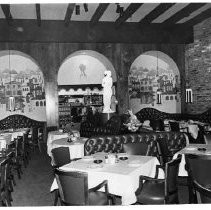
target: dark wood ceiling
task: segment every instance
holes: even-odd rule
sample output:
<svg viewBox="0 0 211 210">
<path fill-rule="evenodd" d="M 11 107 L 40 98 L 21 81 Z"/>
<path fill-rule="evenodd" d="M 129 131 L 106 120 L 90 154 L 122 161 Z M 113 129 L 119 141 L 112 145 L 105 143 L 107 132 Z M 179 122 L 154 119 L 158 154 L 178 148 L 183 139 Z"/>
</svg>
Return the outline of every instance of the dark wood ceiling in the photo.
<svg viewBox="0 0 211 210">
<path fill-rule="evenodd" d="M 48 36 L 49 40 L 51 40 L 51 33 L 53 37 L 51 41 L 64 41 L 66 36 L 80 35 L 78 38 L 82 38 L 81 33 L 87 33 L 86 39 L 80 39 L 83 41 L 89 40 L 90 41 L 100 41 L 104 42 L 109 41 L 114 42 L 118 41 L 118 38 L 124 42 L 131 42 L 125 37 L 121 36 L 121 33 L 125 33 L 125 35 L 134 38 L 142 33 L 153 37 L 150 41 L 154 40 L 157 32 L 158 38 L 158 42 L 162 42 L 166 37 L 168 41 L 175 39 L 173 33 L 184 37 L 183 42 L 191 42 L 191 30 L 193 26 L 211 17 L 211 3 L 123 3 L 119 4 L 111 3 L 91 3 L 85 4 L 72 3 L 68 4 L 1 4 L 0 19 L 0 24 L 4 32 L 0 32 L 0 41 L 13 39 L 21 40 L 21 32 L 27 32 L 24 36 L 27 40 L 32 40 L 36 41 L 37 39 L 32 33 L 36 31 L 40 33 L 41 36 Z M 98 34 L 103 34 L 109 37 L 109 39 L 101 39 Z M 61 40 L 54 37 L 60 37 L 59 32 L 65 34 Z M 158 33 L 164 33 L 164 38 L 159 39 Z M 112 38 L 108 33 L 116 33 L 116 38 Z M 167 37 L 167 33 L 170 33 L 171 39 Z M 28 33 L 31 29 L 31 39 Z M 72 41 L 78 41 L 74 37 Z M 130 33 L 138 34 L 131 36 Z M 127 30 L 132 30 L 132 32 L 127 32 Z M 142 40 L 137 39 L 137 43 Z M 69 34 L 71 30 L 73 35 Z M 178 38 L 176 42 L 180 42 Z M 48 39 L 46 37 L 43 41 Z M 57 32 L 54 30 L 60 30 Z M 153 35 L 150 33 L 156 33 Z"/>
</svg>

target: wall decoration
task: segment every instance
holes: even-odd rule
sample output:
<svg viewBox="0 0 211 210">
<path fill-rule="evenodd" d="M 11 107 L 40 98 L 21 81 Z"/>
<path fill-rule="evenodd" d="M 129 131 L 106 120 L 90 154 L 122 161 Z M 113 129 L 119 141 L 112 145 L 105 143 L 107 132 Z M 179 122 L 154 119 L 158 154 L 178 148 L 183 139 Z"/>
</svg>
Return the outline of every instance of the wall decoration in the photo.
<svg viewBox="0 0 211 210">
<path fill-rule="evenodd" d="M 102 94 L 102 79 L 104 76 L 104 72 L 109 69 L 112 74 L 113 81 L 116 82 L 116 73 L 113 66 L 109 60 L 103 55 L 95 51 L 87 50 L 83 50 L 81 51 L 77 51 L 66 58 L 61 66 L 59 70 L 58 75 L 59 95 L 79 95 Z"/>
<path fill-rule="evenodd" d="M 150 51 L 138 56 L 131 66 L 128 79 L 129 85 L 129 92 L 130 108 L 135 113 L 143 108 L 148 107 L 152 107 L 157 109 L 161 111 L 172 113 L 181 113 L 181 105 L 180 82 L 180 76 L 179 71 L 174 61 L 167 55 L 161 52 L 157 51 Z"/>
<path fill-rule="evenodd" d="M 12 114 L 21 114 L 36 120 L 42 121 L 46 121 L 46 106 L 44 86 L 44 81 L 42 73 L 38 66 L 29 58 L 18 53 L 17 54 L 12 51 L 6 53 L 2 51 L 0 54 L 0 120 Z M 14 108 L 15 109 L 11 110 L 11 105 L 9 100 L 10 96 L 14 98 Z M 10 55 L 10 66 L 8 61 Z"/>
</svg>

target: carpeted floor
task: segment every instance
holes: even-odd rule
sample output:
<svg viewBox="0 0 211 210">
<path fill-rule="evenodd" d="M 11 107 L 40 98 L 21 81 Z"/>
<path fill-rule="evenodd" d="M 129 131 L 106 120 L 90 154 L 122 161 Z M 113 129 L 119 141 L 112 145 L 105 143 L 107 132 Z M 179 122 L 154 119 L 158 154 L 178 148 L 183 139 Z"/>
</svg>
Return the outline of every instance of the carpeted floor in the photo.
<svg viewBox="0 0 211 210">
<path fill-rule="evenodd" d="M 30 159 L 27 168 L 23 168 L 23 173 L 21 179 L 19 179 L 15 175 L 16 185 L 14 188 L 14 192 L 12 194 L 13 199 L 12 206 L 49 206 L 53 205 L 53 196 L 50 192 L 50 188 L 53 181 L 53 174 L 52 169 L 50 163 L 50 159 L 47 155 L 46 152 L 41 153 L 37 150 L 31 154 L 31 161 Z"/>
<path fill-rule="evenodd" d="M 21 179 L 19 179 L 15 175 L 17 185 L 14 187 L 14 191 L 12 194 L 13 199 L 12 206 L 52 206 L 53 204 L 54 195 L 50 193 L 50 188 L 54 178 L 49 157 L 44 150 L 41 154 L 38 149 L 35 152 L 31 154 L 31 159 L 27 168 L 23 168 L 23 173 Z M 180 204 L 184 204 L 188 202 L 188 194 L 187 187 L 179 187 L 179 198 Z M 117 205 L 121 203 L 119 201 Z"/>
</svg>

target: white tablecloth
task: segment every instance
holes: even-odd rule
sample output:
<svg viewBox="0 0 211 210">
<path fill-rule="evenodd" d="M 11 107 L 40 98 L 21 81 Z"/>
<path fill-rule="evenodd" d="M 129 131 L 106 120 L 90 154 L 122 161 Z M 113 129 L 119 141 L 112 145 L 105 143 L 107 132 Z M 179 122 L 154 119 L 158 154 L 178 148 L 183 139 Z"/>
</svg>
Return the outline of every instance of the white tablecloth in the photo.
<svg viewBox="0 0 211 210">
<path fill-rule="evenodd" d="M 102 159 L 104 162 L 104 155 L 100 154 L 95 154 L 91 159 L 87 159 L 87 156 L 80 160 L 71 162 L 71 163 L 61 167 L 62 170 L 69 171 L 75 171 L 73 170 L 88 172 L 88 187 L 91 188 L 97 185 L 103 181 L 108 179 L 108 188 L 110 193 L 117 195 L 122 197 L 122 205 L 129 205 L 135 203 L 137 199 L 135 193 L 139 185 L 139 176 L 142 175 L 153 177 L 155 176 L 156 166 L 160 164 L 156 157 L 144 156 L 137 156 L 131 155 L 128 160 L 124 161 L 120 161 L 112 165 L 103 163 L 101 164 L 97 164 L 93 163 L 93 159 Z M 51 191 L 58 188 L 56 180 L 52 183 Z M 164 176 L 163 170 L 159 172 L 159 178 L 163 178 Z"/>
<path fill-rule="evenodd" d="M 53 149 L 59 147 L 69 147 L 70 155 L 70 159 L 80 158 L 84 157 L 84 144 L 87 139 L 87 138 L 80 137 L 80 139 L 75 142 L 70 142 L 72 143 L 67 142 L 68 139 L 67 138 L 57 139 L 59 140 L 54 140 L 52 143 L 51 149 Z M 49 155 L 52 159 L 52 154 L 50 151 Z"/>
<path fill-rule="evenodd" d="M 3 149 L 1 148 L 6 148 L 6 145 L 10 144 L 10 142 L 14 141 L 18 136 L 22 136 L 29 130 L 26 128 L 21 128 L 23 129 L 19 129 L 14 131 L 4 132 L 4 130 L 1 134 L 0 132 L 0 142 L 1 140 L 0 145 L 1 143 L 0 148 Z"/>
<path fill-rule="evenodd" d="M 68 137 L 68 133 L 65 133 L 57 131 L 52 131 L 48 133 L 47 144 L 47 151 L 50 156 L 51 156 L 52 144 L 52 142 L 59 139 L 66 138 Z"/>
<path fill-rule="evenodd" d="M 211 145 L 205 144 L 190 144 L 184 148 L 176 153 L 175 154 L 173 158 L 175 159 L 178 155 L 178 154 L 182 154 L 182 158 L 179 169 L 179 176 L 188 176 L 187 172 L 185 168 L 185 163 L 186 165 L 185 158 L 185 154 L 190 154 L 203 155 L 201 154 L 206 155 L 211 155 Z M 198 148 L 206 148 L 206 149 L 205 153 L 204 151 L 199 151 Z"/>
<path fill-rule="evenodd" d="M 12 136 L 12 134 L 8 133 L 1 133 L 0 136 L 0 150 L 2 150 L 2 149 L 7 147 L 7 145 L 11 142 Z"/>
</svg>

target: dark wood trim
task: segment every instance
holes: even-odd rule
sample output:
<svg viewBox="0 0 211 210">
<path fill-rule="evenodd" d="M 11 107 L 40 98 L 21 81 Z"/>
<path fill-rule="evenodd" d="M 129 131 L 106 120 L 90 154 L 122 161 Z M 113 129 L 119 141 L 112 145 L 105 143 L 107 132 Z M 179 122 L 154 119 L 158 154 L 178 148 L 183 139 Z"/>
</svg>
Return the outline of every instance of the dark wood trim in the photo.
<svg viewBox="0 0 211 210">
<path fill-rule="evenodd" d="M 8 25 L 11 25 L 12 20 L 13 20 L 10 10 L 10 4 L 1 4 L 1 7 L 3 12 L 5 16 L 6 22 L 7 20 Z"/>
<path fill-rule="evenodd" d="M 163 22 L 163 24 L 168 25 L 174 24 L 185 17 L 187 17 L 193 12 L 205 5 L 207 3 L 192 3 L 190 4 L 185 7 L 169 18 Z"/>
<path fill-rule="evenodd" d="M 41 17 L 40 4 L 35 4 L 36 6 L 36 10 L 37 22 L 38 26 L 41 26 Z"/>
<path fill-rule="evenodd" d="M 159 16 L 170 8 L 174 5 L 176 4 L 174 3 L 162 3 L 160 4 L 147 15 L 142 19 L 139 21 L 140 25 L 148 24 L 150 23 Z"/>
<path fill-rule="evenodd" d="M 133 3 L 131 4 L 130 4 L 120 17 L 116 20 L 115 25 L 116 23 L 116 27 L 118 27 L 123 23 L 130 17 L 131 17 L 132 14 L 140 8 L 143 4 L 144 3 Z"/>
<path fill-rule="evenodd" d="M 93 16 L 92 17 L 90 22 L 91 26 L 94 26 L 99 20 L 102 16 L 109 5 L 109 3 L 100 3 Z"/>
<path fill-rule="evenodd" d="M 70 22 L 74 9 L 75 8 L 75 4 L 68 4 L 68 5 L 65 17 L 64 22 L 65 22 L 65 26 L 68 26 Z"/>
<path fill-rule="evenodd" d="M 206 19 L 210 18 L 211 16 L 211 8 L 210 8 L 206 10 L 201 13 L 195 17 L 184 23 L 185 25 L 189 26 L 193 26 L 205 20 Z"/>
<path fill-rule="evenodd" d="M 139 23 L 132 23 L 126 22 L 117 30 L 114 23 L 108 22 L 103 22 L 99 24 L 94 27 L 90 27 L 89 22 L 85 21 L 71 21 L 68 27 L 65 27 L 63 20 L 42 20 L 42 27 L 38 27 L 35 20 L 20 20 L 13 19 L 13 25 L 9 26 L 4 20 L 0 20 L 0 42 L 52 42 L 63 43 L 61 42 L 70 43 L 137 43 L 154 44 L 158 43 L 185 44 L 193 42 L 193 34 L 192 27 L 175 26 L 171 28 L 166 28 L 160 27 L 160 24 L 150 24 L 150 26 L 141 28 L 140 30 Z M 17 30 L 17 26 L 22 27 L 23 31 L 21 32 Z"/>
</svg>

